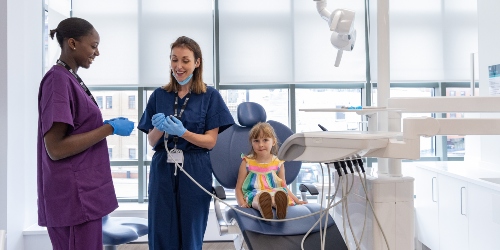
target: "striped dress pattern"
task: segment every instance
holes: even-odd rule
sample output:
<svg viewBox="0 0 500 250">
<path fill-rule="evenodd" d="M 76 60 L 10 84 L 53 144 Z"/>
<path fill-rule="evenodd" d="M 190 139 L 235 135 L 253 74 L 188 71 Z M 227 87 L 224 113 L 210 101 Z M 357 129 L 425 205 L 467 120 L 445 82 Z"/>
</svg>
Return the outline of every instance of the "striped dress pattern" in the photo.
<svg viewBox="0 0 500 250">
<path fill-rule="evenodd" d="M 249 156 L 241 156 L 246 162 L 246 166 L 248 174 L 243 183 L 242 188 L 244 198 L 247 202 L 250 207 L 251 207 L 254 197 L 259 193 L 265 191 L 269 192 L 273 197 L 275 192 L 279 190 L 283 191 L 288 194 L 286 187 L 286 182 L 280 178 L 279 178 L 277 174 L 284 161 L 279 160 L 275 155 L 270 163 L 260 163 L 253 159 Z M 289 206 L 295 205 L 294 201 L 288 195 Z"/>
</svg>

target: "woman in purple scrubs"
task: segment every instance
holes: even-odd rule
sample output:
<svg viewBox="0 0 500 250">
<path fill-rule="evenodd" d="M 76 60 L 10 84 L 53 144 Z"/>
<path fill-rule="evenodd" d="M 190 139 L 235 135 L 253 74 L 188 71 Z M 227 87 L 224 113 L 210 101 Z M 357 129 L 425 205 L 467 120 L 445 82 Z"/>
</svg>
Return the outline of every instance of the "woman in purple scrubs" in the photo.
<svg viewBox="0 0 500 250">
<path fill-rule="evenodd" d="M 88 68 L 99 54 L 98 46 L 100 41 L 99 34 L 89 22 L 80 18 L 69 18 L 60 22 L 57 28 L 50 31 L 51 39 L 55 35 L 61 48 L 61 54 L 56 64 L 46 73 L 40 84 L 38 100 L 39 119 L 38 124 L 37 158 L 38 212 L 38 225 L 47 227 L 54 250 L 95 250 L 102 250 L 102 217 L 108 214 L 118 207 L 112 179 L 106 137 L 113 134 L 128 136 L 133 129 L 134 123 L 122 117 L 103 121 L 100 110 L 92 95 L 77 73 L 79 67 Z"/>
<path fill-rule="evenodd" d="M 170 58 L 170 82 L 166 85 L 157 89 L 151 94 L 145 110 L 139 122 L 138 128 L 148 134 L 148 140 L 155 153 L 152 159 L 149 181 L 148 234 L 149 249 L 154 250 L 180 249 L 187 250 L 201 250 L 208 218 L 211 196 L 207 194 L 188 178 L 184 172 L 177 170 L 172 160 L 182 163 L 183 169 L 208 191 L 212 189 L 212 169 L 209 152 L 215 145 L 218 134 L 232 125 L 234 121 L 227 107 L 218 91 L 212 87 L 206 86 L 202 79 L 203 67 L 203 60 L 200 47 L 195 41 L 185 36 L 179 38 L 171 45 Z M 170 151 L 169 155 L 166 150 Z"/>
</svg>

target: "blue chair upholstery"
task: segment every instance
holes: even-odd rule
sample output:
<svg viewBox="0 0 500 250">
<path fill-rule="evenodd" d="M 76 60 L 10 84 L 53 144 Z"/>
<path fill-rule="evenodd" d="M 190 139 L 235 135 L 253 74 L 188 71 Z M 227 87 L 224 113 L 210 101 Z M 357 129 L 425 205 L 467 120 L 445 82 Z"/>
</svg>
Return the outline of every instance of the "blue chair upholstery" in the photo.
<svg viewBox="0 0 500 250">
<path fill-rule="evenodd" d="M 117 249 L 116 246 L 134 241 L 140 237 L 148 234 L 148 220 L 143 218 L 133 217 L 111 217 L 108 215 L 103 218 L 103 229 L 103 244 L 105 250 L 113 250 Z"/>
<path fill-rule="evenodd" d="M 319 219 L 319 215 L 308 217 L 302 219 L 283 222 L 271 222 L 254 219 L 230 209 L 225 210 L 227 222 L 222 218 L 218 201 L 214 199 L 214 204 L 221 235 L 232 231 L 227 228 L 237 224 L 242 235 L 250 250 L 255 249 L 261 250 L 270 249 L 301 249 L 301 242 L 305 234 Z M 223 188 L 235 189 L 242 154 L 250 153 L 249 131 L 256 123 L 266 121 L 267 117 L 264 108 L 259 104 L 251 102 L 246 102 L 239 105 L 237 111 L 238 123 L 227 129 L 218 136 L 217 144 L 211 152 L 211 160 L 214 176 Z M 332 217 L 328 214 L 328 224 L 326 249 L 348 249 Z M 321 209 L 320 205 L 316 203 L 310 203 L 304 205 L 292 206 L 288 208 L 287 218 L 292 218 L 310 214 Z M 286 174 L 285 178 L 287 184 L 292 183 L 300 171 L 301 161 L 285 162 Z M 278 122 L 270 120 L 268 122 L 274 129 L 277 135 L 279 143 L 284 141 L 294 133 L 286 126 Z M 305 249 L 319 249 L 320 244 L 319 223 L 306 239 L 304 245 Z M 221 199 L 225 198 L 224 189 L 220 187 L 214 187 L 214 193 Z M 252 208 L 236 208 L 250 214 L 260 217 L 260 213 Z"/>
<path fill-rule="evenodd" d="M 260 104 L 252 102 L 244 102 L 239 105 L 237 109 L 237 113 L 239 125 L 235 124 L 227 129 L 222 133 L 218 137 L 216 145 L 210 154 L 214 175 L 221 185 L 226 188 L 235 189 L 239 168 L 241 161 L 241 153 L 246 154 L 250 152 L 250 143 L 248 137 L 249 132 L 252 127 L 259 122 L 266 122 L 267 117 L 264 109 Z M 297 161 L 285 162 L 286 174 L 285 178 L 287 184 L 291 184 L 300 171 L 301 162 Z M 278 122 L 270 120 L 268 122 L 274 129 L 277 135 L 279 143 L 285 141 L 293 132 L 286 126 Z"/>
</svg>

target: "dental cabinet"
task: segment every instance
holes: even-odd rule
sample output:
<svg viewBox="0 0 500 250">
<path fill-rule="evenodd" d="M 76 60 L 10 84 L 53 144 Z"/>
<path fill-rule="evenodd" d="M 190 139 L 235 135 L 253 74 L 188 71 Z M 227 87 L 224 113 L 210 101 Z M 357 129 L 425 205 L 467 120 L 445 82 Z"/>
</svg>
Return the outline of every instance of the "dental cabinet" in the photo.
<svg viewBox="0 0 500 250">
<path fill-rule="evenodd" d="M 463 249 L 498 249 L 500 242 L 500 172 L 489 168 L 486 163 L 452 162 L 418 162 L 412 163 L 415 167 L 414 171 L 415 183 L 415 208 L 416 238 L 423 244 L 432 250 Z"/>
</svg>

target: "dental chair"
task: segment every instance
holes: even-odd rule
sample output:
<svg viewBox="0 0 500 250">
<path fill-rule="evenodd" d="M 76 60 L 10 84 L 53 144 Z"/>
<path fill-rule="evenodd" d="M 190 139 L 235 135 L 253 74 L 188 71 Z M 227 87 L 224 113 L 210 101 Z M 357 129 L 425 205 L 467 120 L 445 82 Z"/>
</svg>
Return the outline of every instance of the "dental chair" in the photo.
<svg viewBox="0 0 500 250">
<path fill-rule="evenodd" d="M 258 220 L 237 212 L 229 208 L 225 210 L 226 219 L 223 217 L 219 201 L 214 198 L 214 204 L 220 235 L 237 234 L 234 243 L 236 249 L 241 249 L 244 241 L 249 250 L 282 249 L 301 249 L 301 243 L 305 235 L 319 219 L 319 214 L 301 219 L 282 222 L 273 222 Z M 237 109 L 237 114 L 239 125 L 235 124 L 218 135 L 217 143 L 210 153 L 214 175 L 220 185 L 213 188 L 213 193 L 221 199 L 226 199 L 225 189 L 234 189 L 236 185 L 239 167 L 242 161 L 241 154 L 246 154 L 250 151 L 249 134 L 250 129 L 258 122 L 265 122 L 267 118 L 265 110 L 261 105 L 251 102 L 240 103 Z M 332 217 L 328 214 L 325 249 L 348 249 Z M 307 215 L 320 210 L 321 206 L 317 203 L 309 203 L 307 204 L 288 207 L 286 219 Z M 304 249 L 321 249 L 320 238 L 320 227 L 318 223 L 307 237 L 304 243 Z M 286 126 L 278 122 L 270 120 L 266 121 L 274 128 L 280 144 L 294 133 Z M 300 172 L 301 162 L 285 162 L 286 172 L 286 182 L 289 186 Z M 314 185 L 302 184 L 299 188 L 303 200 L 307 200 L 306 195 L 308 191 L 313 195 L 317 196 L 318 192 Z M 236 206 L 240 210 L 256 216 L 261 217 L 260 212 L 253 208 L 243 208 Z M 325 215 L 322 220 L 322 229 L 325 227 Z"/>
<path fill-rule="evenodd" d="M 135 217 L 111 217 L 107 214 L 102 220 L 103 242 L 104 250 L 116 250 L 118 245 L 125 244 L 129 243 L 135 240 L 144 235 L 148 234 L 148 220 L 143 218 Z"/>
</svg>

